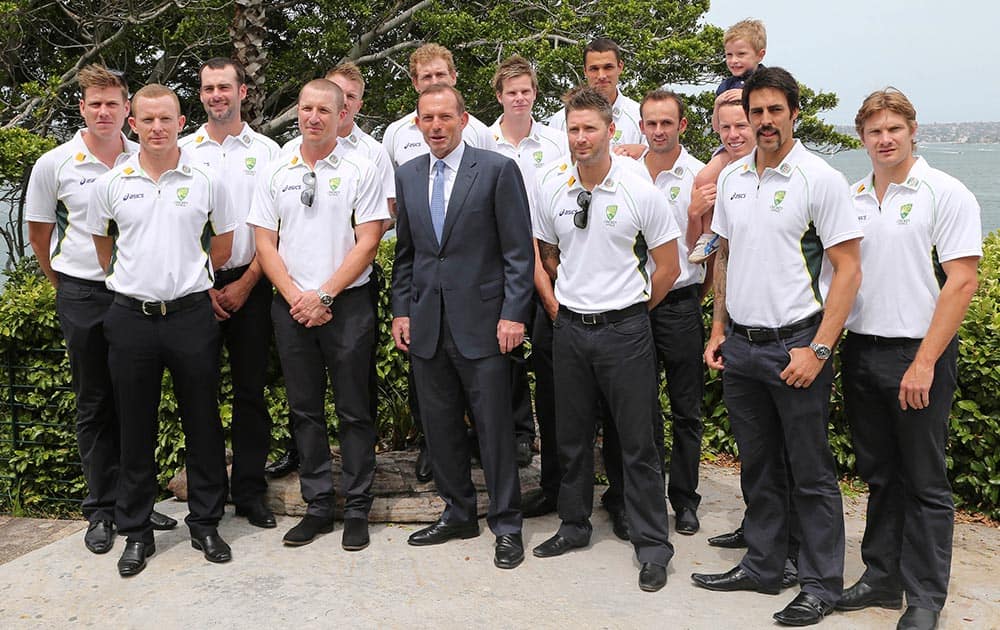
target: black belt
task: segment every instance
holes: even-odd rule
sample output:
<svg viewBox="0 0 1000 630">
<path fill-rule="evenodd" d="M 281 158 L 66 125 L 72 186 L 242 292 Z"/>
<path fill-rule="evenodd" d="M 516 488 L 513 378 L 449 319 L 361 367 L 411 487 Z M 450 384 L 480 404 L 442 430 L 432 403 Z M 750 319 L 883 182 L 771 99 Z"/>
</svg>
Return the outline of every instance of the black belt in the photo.
<svg viewBox="0 0 1000 630">
<path fill-rule="evenodd" d="M 700 295 L 701 284 L 694 284 L 672 290 L 665 296 L 661 303 L 662 304 L 671 304 L 690 299 L 697 299 Z"/>
<path fill-rule="evenodd" d="M 583 314 L 574 312 L 563 306 L 559 307 L 560 312 L 564 313 L 571 321 L 578 322 L 588 325 L 595 325 L 615 323 L 639 314 L 646 313 L 648 310 L 646 303 L 641 302 L 623 309 L 590 314 Z"/>
<path fill-rule="evenodd" d="M 732 327 L 733 332 L 737 334 L 745 337 L 751 342 L 762 342 L 775 341 L 789 338 L 802 331 L 817 325 L 822 319 L 823 312 L 820 311 L 807 318 L 793 323 L 786 326 L 774 328 L 760 327 L 749 327 L 733 322 Z"/>
<path fill-rule="evenodd" d="M 919 339 L 902 337 L 885 337 L 870 335 L 860 334 L 848 331 L 847 337 L 855 343 L 863 343 L 871 345 L 898 346 L 917 344 L 923 340 Z"/>
<path fill-rule="evenodd" d="M 223 285 L 228 284 L 240 278 L 250 266 L 250 264 L 224 270 L 215 271 L 215 280 L 217 285 Z"/>
<path fill-rule="evenodd" d="M 108 290 L 105 281 L 95 281 L 68 275 L 60 272 L 55 272 L 60 282 L 69 282 L 93 288 Z"/>
<path fill-rule="evenodd" d="M 147 316 L 164 316 L 168 314 L 189 308 L 208 300 L 207 291 L 202 291 L 189 294 L 177 299 L 169 301 L 139 300 L 119 293 L 115 295 L 114 302 L 119 305 L 138 311 Z"/>
</svg>

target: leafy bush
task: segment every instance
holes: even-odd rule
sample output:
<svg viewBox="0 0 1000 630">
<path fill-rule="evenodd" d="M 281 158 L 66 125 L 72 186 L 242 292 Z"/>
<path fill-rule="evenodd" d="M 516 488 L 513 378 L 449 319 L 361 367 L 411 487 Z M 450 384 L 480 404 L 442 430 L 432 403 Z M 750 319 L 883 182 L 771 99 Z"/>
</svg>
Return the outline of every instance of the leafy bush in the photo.
<svg viewBox="0 0 1000 630">
<path fill-rule="evenodd" d="M 73 428 L 74 403 L 69 387 L 69 371 L 54 309 L 54 291 L 31 269 L 21 268 L 12 273 L 0 301 L 0 338 L 6 355 L 5 378 L 8 384 L 0 400 L 4 420 L 0 426 L 0 511 L 72 511 L 76 504 L 56 499 L 80 499 L 84 494 Z M 948 463 L 958 506 L 1000 518 L 1000 397 L 1000 366 L 992 352 L 1000 346 L 1000 235 L 992 234 L 985 241 L 979 288 L 960 333 L 959 390 L 952 411 Z M 381 285 L 376 367 L 379 390 L 378 430 L 380 450 L 403 448 L 411 436 L 412 423 L 407 402 L 407 359 L 393 347 L 390 330 L 389 281 L 391 277 L 393 242 L 382 242 L 377 259 L 382 272 L 375 278 Z M 722 397 L 720 374 L 708 370 L 706 378 L 704 451 L 709 458 L 714 454 L 738 455 Z M 157 453 L 162 485 L 184 464 L 184 444 L 168 374 L 160 407 L 160 430 Z M 853 474 L 854 458 L 839 385 L 839 367 L 835 365 L 837 376 L 831 402 L 830 441 L 841 474 Z M 287 405 L 277 355 L 273 351 L 266 395 L 274 423 L 272 444 L 277 451 L 283 449 L 287 422 Z M 231 420 L 229 368 L 224 364 L 220 386 L 226 401 L 219 410 L 227 431 Z M 336 430 L 335 408 L 328 398 L 328 414 L 334 439 Z M 711 299 L 705 306 L 706 326 L 711 313 Z M 667 405 L 664 391 L 660 400 Z"/>
</svg>

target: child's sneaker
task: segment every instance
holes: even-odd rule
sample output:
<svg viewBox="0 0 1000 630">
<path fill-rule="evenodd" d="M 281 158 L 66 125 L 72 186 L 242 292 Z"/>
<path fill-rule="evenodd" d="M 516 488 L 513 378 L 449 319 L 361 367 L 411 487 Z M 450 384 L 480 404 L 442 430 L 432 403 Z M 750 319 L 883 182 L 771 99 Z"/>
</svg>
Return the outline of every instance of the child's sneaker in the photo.
<svg viewBox="0 0 1000 630">
<path fill-rule="evenodd" d="M 692 249 L 688 257 L 688 261 L 693 264 L 698 264 L 703 262 L 718 250 L 719 244 L 719 236 L 713 233 L 711 234 L 704 234 L 699 237 L 695 245 Z"/>
</svg>

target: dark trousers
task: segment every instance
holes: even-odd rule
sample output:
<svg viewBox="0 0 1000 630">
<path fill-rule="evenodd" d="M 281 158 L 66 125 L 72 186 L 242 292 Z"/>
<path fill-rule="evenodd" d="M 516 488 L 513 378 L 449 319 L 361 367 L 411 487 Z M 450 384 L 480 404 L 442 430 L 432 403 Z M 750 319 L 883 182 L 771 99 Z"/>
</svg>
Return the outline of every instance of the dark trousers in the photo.
<svg viewBox="0 0 1000 630">
<path fill-rule="evenodd" d="M 233 410 L 231 426 L 233 461 L 230 484 L 233 502 L 238 506 L 262 497 L 267 491 L 264 469 L 270 444 L 271 420 L 264 396 L 270 340 L 272 332 L 270 309 L 273 294 L 270 282 L 262 276 L 250 293 L 242 308 L 230 314 L 230 319 L 219 322 L 224 344 L 228 351 L 232 379 L 233 397 Z M 215 288 L 219 289 L 241 277 L 246 270 L 245 266 L 235 270 L 217 272 Z"/>
<path fill-rule="evenodd" d="M 223 513 L 227 486 L 223 429 L 218 414 L 219 353 L 221 336 L 208 296 L 205 292 L 195 303 L 175 312 L 148 316 L 114 302 L 108 311 L 104 327 L 109 346 L 109 363 L 121 425 L 121 465 L 115 519 L 120 532 L 130 540 L 152 541 L 152 530 L 149 519 L 157 494 L 155 451 L 158 431 L 158 411 L 164 367 L 170 370 L 185 438 L 185 462 L 187 474 L 189 515 L 185 519 L 193 536 L 202 537 L 214 532 Z"/>
<path fill-rule="evenodd" d="M 950 572 L 954 510 L 952 491 L 947 477 L 946 454 L 949 415 L 956 386 L 957 338 L 953 339 L 935 365 L 929 406 L 923 409 L 901 410 L 898 399 L 900 381 L 914 359 L 921 340 L 884 339 L 848 334 L 842 350 L 845 407 L 851 427 L 858 472 L 869 486 L 867 520 L 861 550 L 866 569 L 862 580 L 878 588 L 905 590 L 908 605 L 939 611 L 946 601 Z"/>
<path fill-rule="evenodd" d="M 463 356 L 454 342 L 446 314 L 442 311 L 441 333 L 435 355 L 429 359 L 411 355 L 414 377 L 424 416 L 424 426 L 436 487 L 446 505 L 442 518 L 446 523 L 477 521 L 476 491 L 471 480 L 470 448 L 464 418 L 466 402 L 474 415 L 480 447 L 480 457 L 490 500 L 486 518 L 489 527 L 496 536 L 521 532 L 520 489 L 516 458 L 516 444 L 511 406 L 511 375 L 510 358 L 500 354 L 478 359 L 469 359 Z"/>
<path fill-rule="evenodd" d="M 845 536 L 842 504 L 834 463 L 827 437 L 829 404 L 833 375 L 833 364 L 828 360 L 810 387 L 801 389 L 786 385 L 779 375 L 789 362 L 789 349 L 807 347 L 815 335 L 816 326 L 811 326 L 781 340 L 754 343 L 730 330 L 722 349 L 724 397 L 740 454 L 742 487 L 748 504 L 744 522 L 748 549 L 740 565 L 764 585 L 776 587 L 780 584 L 789 542 L 790 501 L 794 502 L 800 519 L 801 535 L 798 565 L 800 587 L 831 605 L 838 601 L 842 592 Z M 788 468 L 794 478 L 794 489 L 788 486 Z"/>
<path fill-rule="evenodd" d="M 656 386 L 655 357 L 649 318 L 644 309 L 616 323 L 586 325 L 566 309 L 561 309 L 554 325 L 554 349 L 557 441 L 561 464 L 564 471 L 558 502 L 558 510 L 562 523 L 558 533 L 577 544 L 589 540 L 592 528 L 589 520 L 593 502 L 593 442 L 599 416 L 596 410 L 600 398 L 605 400 L 621 441 L 624 483 L 624 505 L 630 526 L 630 533 L 639 561 L 666 566 L 673 554 L 673 548 L 669 541 L 661 458 L 655 444 L 654 421 L 658 416 L 654 403 Z"/>
<path fill-rule="evenodd" d="M 552 321 L 539 301 L 536 308 L 532 331 L 532 351 L 530 359 L 535 378 L 535 415 L 537 419 L 540 442 L 540 486 L 546 497 L 553 501 L 557 501 L 562 477 L 557 446 L 555 407 L 555 391 L 553 364 L 553 330 Z"/>
<path fill-rule="evenodd" d="M 60 274 L 56 299 L 56 309 L 61 329 L 66 342 L 76 403 L 76 434 L 87 492 L 82 505 L 83 516 L 89 521 L 114 520 L 120 453 L 119 423 L 115 408 L 113 388 L 108 366 L 108 345 L 104 336 L 103 323 L 114 294 L 106 288 L 103 282 L 88 281 Z"/>
<path fill-rule="evenodd" d="M 331 457 L 324 403 L 328 372 L 337 416 L 342 463 L 341 491 L 345 498 L 344 518 L 367 517 L 372 501 L 371 487 L 375 471 L 375 444 L 377 437 L 370 405 L 370 364 L 375 336 L 375 315 L 367 285 L 345 291 L 336 297 L 331 308 L 333 319 L 322 326 L 307 329 L 289 315 L 290 307 L 278 293 L 273 299 L 272 314 L 279 356 L 285 380 L 291 421 L 300 459 L 299 475 L 302 494 L 308 505 L 307 514 L 325 518 L 333 518 L 335 493 L 331 468 Z"/>
</svg>

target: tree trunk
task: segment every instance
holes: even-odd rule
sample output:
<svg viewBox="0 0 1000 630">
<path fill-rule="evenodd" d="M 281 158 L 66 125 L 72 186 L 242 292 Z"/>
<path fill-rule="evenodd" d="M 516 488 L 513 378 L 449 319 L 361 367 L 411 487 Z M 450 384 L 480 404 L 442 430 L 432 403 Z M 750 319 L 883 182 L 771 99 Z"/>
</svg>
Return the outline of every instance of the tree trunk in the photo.
<svg viewBox="0 0 1000 630">
<path fill-rule="evenodd" d="M 267 53 L 263 45 L 266 33 L 265 26 L 265 3 L 261 0 L 235 0 L 235 13 L 229 30 L 234 49 L 234 57 L 243 64 L 246 74 L 247 96 L 243 103 L 242 118 L 255 129 L 260 129 L 263 122 L 263 105 L 265 100 L 264 83 L 264 72 L 268 62 Z"/>
</svg>

